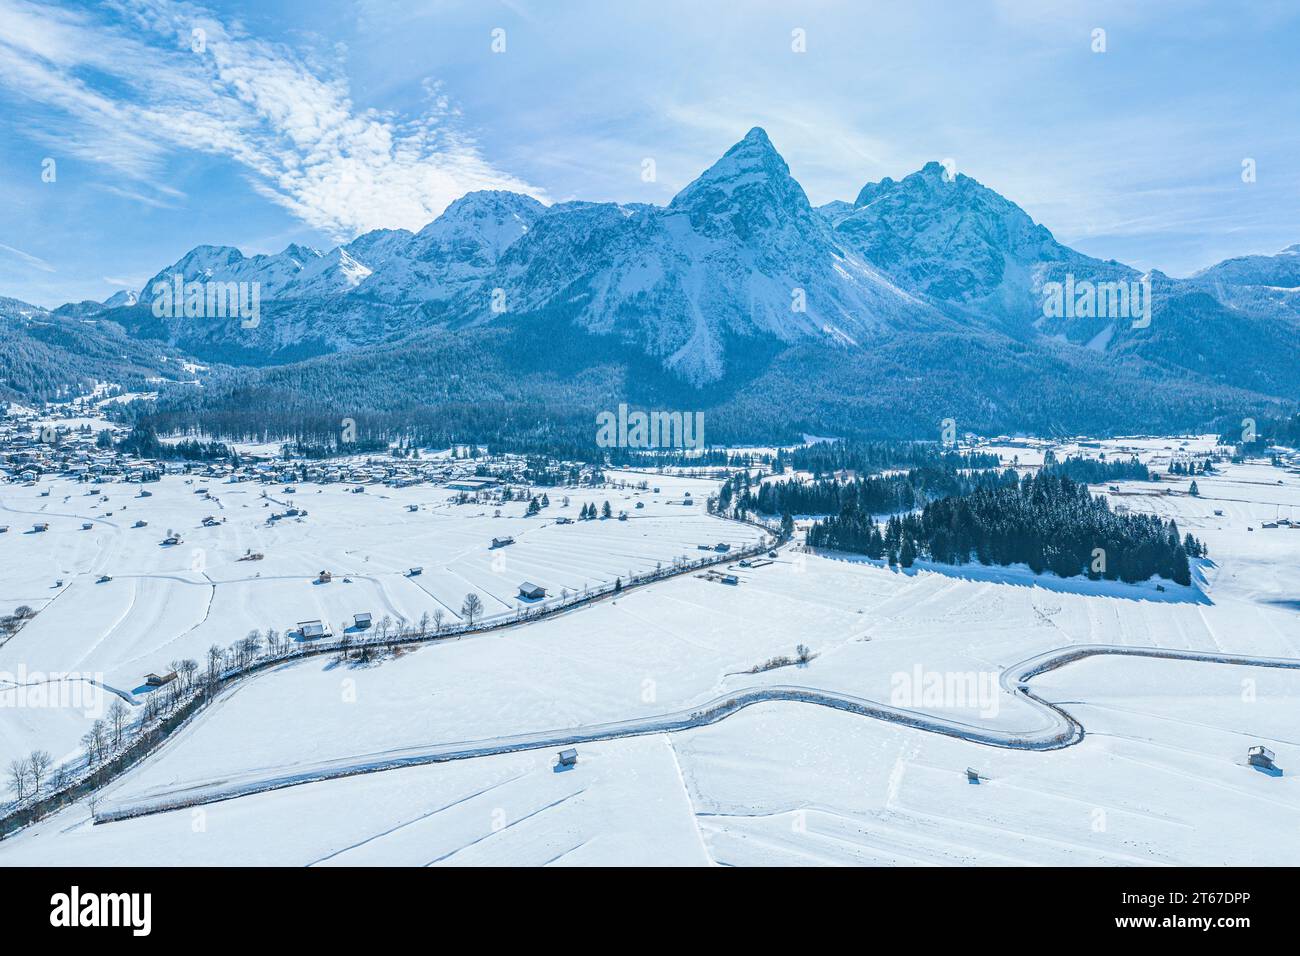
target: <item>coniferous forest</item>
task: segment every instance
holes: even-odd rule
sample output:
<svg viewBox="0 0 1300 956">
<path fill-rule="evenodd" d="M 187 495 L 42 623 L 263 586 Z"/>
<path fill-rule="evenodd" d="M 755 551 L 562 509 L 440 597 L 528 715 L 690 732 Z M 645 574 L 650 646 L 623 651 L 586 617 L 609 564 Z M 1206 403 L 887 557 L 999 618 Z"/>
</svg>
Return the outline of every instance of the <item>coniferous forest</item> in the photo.
<svg viewBox="0 0 1300 956">
<path fill-rule="evenodd" d="M 1148 467 L 1136 458 L 1103 460 L 1098 458 L 1072 457 L 1057 461 L 1049 449 L 1045 457 L 1044 470 L 1064 475 L 1076 481 L 1091 484 L 1124 480 L 1150 480 L 1151 476 Z"/>
<path fill-rule="evenodd" d="M 815 476 L 844 470 L 862 473 L 870 473 L 893 468 L 908 468 L 924 466 L 971 469 L 1000 467 L 1000 458 L 996 454 L 981 452 L 962 452 L 944 447 L 936 442 L 880 440 L 843 440 L 815 442 L 779 452 L 776 459 L 777 471 L 783 470 L 787 466 L 795 470 L 811 472 Z"/>
<path fill-rule="evenodd" d="M 796 514 L 838 514 L 849 506 L 868 514 L 883 514 L 910 511 L 938 497 L 967 495 L 979 488 L 995 487 L 1016 483 L 1018 479 L 1015 470 L 962 471 L 949 467 L 931 465 L 902 472 L 848 480 L 824 479 L 808 482 L 791 479 L 752 485 L 744 474 L 733 478 L 721 492 L 720 499 L 724 507 L 733 504 L 743 512 L 756 512 L 767 515 Z"/>
<path fill-rule="evenodd" d="M 1191 580 L 1189 558 L 1205 556 L 1205 546 L 1190 534 L 1180 537 L 1176 523 L 1155 516 L 1113 513 L 1105 499 L 1091 495 L 1086 486 L 1051 471 L 1008 484 L 977 489 L 967 496 L 950 496 L 927 503 L 919 513 L 892 517 L 880 524 L 852 501 L 838 514 L 812 525 L 806 539 L 810 546 L 860 553 L 908 566 L 919 556 L 944 564 L 962 564 L 973 560 L 990 565 L 1026 564 L 1035 574 L 1049 570 L 1062 577 L 1078 576 L 1135 583 L 1157 575 L 1186 586 Z"/>
</svg>

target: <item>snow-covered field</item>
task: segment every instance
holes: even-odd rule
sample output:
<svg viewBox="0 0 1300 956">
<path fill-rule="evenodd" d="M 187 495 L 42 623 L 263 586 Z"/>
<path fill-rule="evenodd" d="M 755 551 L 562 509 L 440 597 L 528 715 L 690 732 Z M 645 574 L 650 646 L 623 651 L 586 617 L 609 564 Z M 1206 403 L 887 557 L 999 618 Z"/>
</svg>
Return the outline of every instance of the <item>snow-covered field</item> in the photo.
<svg viewBox="0 0 1300 956">
<path fill-rule="evenodd" d="M 486 617 L 510 615 L 519 607 L 518 588 L 525 580 L 547 588 L 549 600 L 670 564 L 678 556 L 698 557 L 698 545 L 728 542 L 738 549 L 761 538 L 761 530 L 706 515 L 703 500 L 718 483 L 671 477 L 653 478 L 661 492 L 607 489 L 548 489 L 551 505 L 538 516 L 525 518 L 522 501 L 496 506 L 452 504 L 454 492 L 423 485 L 399 490 L 375 485 L 358 495 L 342 484 L 273 486 L 169 477 L 145 486 L 151 496 L 140 498 L 137 484 L 86 485 L 64 480 L 0 487 L 0 523 L 10 527 L 0 538 L 0 611 L 28 605 L 37 615 L 0 649 L 0 672 L 8 683 L 44 680 L 61 673 L 79 674 L 137 698 L 148 691 L 143 677 L 185 657 L 202 662 L 209 646 L 227 647 L 254 629 L 288 631 L 301 621 L 319 619 L 340 631 L 360 611 L 410 624 L 441 612 L 447 625 L 457 623 L 467 594 L 478 594 Z M 65 712 L 22 719 L 52 726 L 44 735 L 0 729 L 0 760 L 5 764 L 39 744 L 58 758 L 75 751 L 91 717 Z M 629 518 L 557 524 L 556 517 L 575 517 L 583 504 L 606 502 Z M 307 517 L 268 523 L 267 517 L 292 505 L 307 511 Z M 26 712 L 2 707 L 13 694 L 0 691 L 0 714 Z M 492 538 L 514 537 L 515 544 L 493 549 Z M 680 504 L 688 490 L 701 501 L 690 508 Z M 160 543 L 173 531 L 183 542 L 169 547 Z M 248 550 L 265 555 L 261 561 L 240 561 Z M 320 570 L 332 571 L 330 583 L 316 583 Z M 31 531 L 36 522 L 49 522 L 45 533 Z M 208 515 L 222 522 L 210 528 L 201 523 Z"/>
<path fill-rule="evenodd" d="M 1122 483 L 1112 502 L 1174 518 L 1211 548 L 1191 588 L 1062 580 L 1013 568 L 883 568 L 866 561 L 785 550 L 771 565 L 736 570 L 736 587 L 688 574 L 539 622 L 434 645 L 362 666 L 318 656 L 240 682 L 161 749 L 99 795 L 98 811 L 312 770 L 327 779 L 97 826 L 81 804 L 0 845 L 0 863 L 407 864 L 448 863 L 973 863 L 1300 863 L 1300 747 L 1292 730 L 1300 710 L 1300 671 L 1190 661 L 1091 657 L 1032 678 L 1033 694 L 1061 706 L 1087 728 L 1082 744 L 1045 753 L 996 748 L 802 702 L 757 703 L 711 726 L 580 744 L 577 766 L 557 772 L 553 747 L 347 776 L 330 776 L 393 752 L 639 720 L 689 709 L 741 688 L 787 684 L 864 698 L 1011 735 L 1041 729 L 1044 712 L 997 683 L 1003 670 L 1049 649 L 1100 643 L 1300 659 L 1300 533 L 1260 526 L 1300 504 L 1298 476 L 1258 463 L 1197 478 L 1200 497 L 1186 495 L 1188 482 Z M 109 486 L 114 526 L 78 531 L 87 498 L 37 497 L 42 487 L 3 490 L 9 537 L 0 540 L 0 601 L 40 611 L 0 653 L 0 670 L 103 670 L 106 682 L 134 690 L 143 672 L 260 629 L 318 616 L 337 624 L 359 609 L 411 620 L 435 600 L 455 611 L 469 588 L 507 612 L 519 580 L 580 589 L 719 540 L 740 544 L 758 532 L 674 503 L 688 485 L 701 500 L 709 483 L 656 477 L 663 493 L 571 493 L 573 512 L 589 499 L 631 509 L 632 520 L 554 526 L 559 495 L 540 519 L 451 505 L 426 488 L 350 495 L 341 487 L 298 486 L 294 499 L 310 516 L 265 528 L 258 488 L 210 485 L 219 507 L 176 480 L 143 503 Z M 75 750 L 82 723 L 0 713 L 7 752 Z M 1248 766 L 1245 749 L 1261 742 L 1277 753 L 1278 774 Z M 815 654 L 810 662 L 754 671 L 802 642 Z M 19 513 L 45 511 L 52 528 L 43 535 L 19 535 Z M 1186 439 L 1145 440 L 1143 460 L 1166 454 Z M 959 690 L 927 696 L 915 684 L 931 674 Z M 184 546 L 159 548 L 168 521 L 185 530 Z M 193 527 L 216 507 L 230 520 L 213 530 Z M 247 547 L 267 553 L 255 567 L 233 561 Z M 206 552 L 201 572 L 188 569 L 190 542 Z M 137 507 L 153 509 L 147 529 L 130 529 Z M 495 553 L 485 546 L 504 532 L 519 543 Z M 57 599 L 39 594 L 53 577 L 66 578 Z M 309 583 L 321 567 L 336 572 L 328 586 Z M 95 586 L 94 575 L 112 569 L 113 582 Z"/>
</svg>

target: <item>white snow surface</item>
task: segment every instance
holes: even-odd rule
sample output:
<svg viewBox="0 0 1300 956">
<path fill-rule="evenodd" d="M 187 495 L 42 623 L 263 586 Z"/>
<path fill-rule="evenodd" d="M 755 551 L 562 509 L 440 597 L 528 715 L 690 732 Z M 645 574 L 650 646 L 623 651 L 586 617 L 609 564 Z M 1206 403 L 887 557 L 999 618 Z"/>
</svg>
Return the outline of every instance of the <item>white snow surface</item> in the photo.
<svg viewBox="0 0 1300 956">
<path fill-rule="evenodd" d="M 339 777 L 94 826 L 83 802 L 0 844 L 0 865 L 104 863 L 343 865 L 376 864 L 1048 864 L 1294 864 L 1300 860 L 1300 747 L 1292 730 L 1300 707 L 1300 671 L 1207 662 L 1106 656 L 1078 660 L 1029 679 L 1033 694 L 1068 711 L 1087 731 L 1079 744 L 1046 753 L 997 748 L 798 701 L 757 703 L 706 727 L 581 743 L 576 767 L 558 772 L 553 747 Z M 215 782 L 251 780 L 398 751 L 631 720 L 684 710 L 742 688 L 793 685 L 890 703 L 904 674 L 977 675 L 998 687 L 992 698 L 913 700 L 915 712 L 1013 734 L 1042 727 L 1043 712 L 995 681 L 1006 668 L 1054 648 L 1101 644 L 1300 659 L 1300 533 L 1260 526 L 1300 506 L 1300 479 L 1258 462 L 1196 478 L 1201 497 L 1187 495 L 1188 480 L 1121 484 L 1111 503 L 1172 518 L 1210 546 L 1190 588 L 1064 580 L 1015 568 L 884 568 L 865 560 L 784 549 L 771 565 L 735 569 L 738 586 L 685 575 L 543 621 L 427 646 L 364 666 L 323 656 L 285 665 L 235 685 L 167 744 L 100 794 L 98 809 L 167 800 Z M 610 497 L 615 510 L 645 500 L 630 520 L 554 526 L 560 490 L 542 519 L 491 518 L 491 509 L 453 506 L 427 487 L 350 496 L 339 486 L 298 485 L 293 498 L 310 517 L 267 529 L 255 486 L 211 484 L 217 506 L 171 478 L 149 499 L 125 498 L 125 486 L 107 486 L 113 518 L 80 532 L 91 498 L 10 486 L 0 489 L 0 607 L 28 602 L 39 613 L 0 653 L 0 670 L 102 670 L 107 683 L 137 694 L 142 673 L 261 628 L 318 616 L 336 624 L 357 609 L 411 618 L 436 600 L 456 608 L 470 587 L 505 611 L 518 580 L 581 587 L 722 539 L 737 545 L 758 532 L 676 504 L 686 486 L 706 495 L 706 481 L 654 476 L 662 492 L 572 492 L 573 507 Z M 86 719 L 60 712 L 0 711 L 4 761 L 34 746 L 72 754 Z M 1209 446 L 1207 438 L 1144 438 L 1101 443 L 1109 455 L 1131 448 L 1152 464 Z M 815 654 L 808 664 L 753 671 L 801 642 Z M 1277 774 L 1248 766 L 1245 750 L 1258 742 L 1276 752 Z M 1031 467 L 1045 447 L 1020 441 L 995 448 Z M 175 550 L 157 546 L 168 522 L 184 529 L 186 544 Z M 218 506 L 227 524 L 200 532 L 193 524 Z M 207 552 L 203 572 L 189 570 L 190 541 Z M 232 560 L 247 547 L 267 553 L 254 567 Z M 505 532 L 518 543 L 493 554 L 486 543 Z M 44 536 L 20 533 L 36 519 L 52 522 Z M 328 586 L 309 583 L 320 567 L 336 572 Z M 93 576 L 111 568 L 115 580 L 96 586 Z"/>
</svg>

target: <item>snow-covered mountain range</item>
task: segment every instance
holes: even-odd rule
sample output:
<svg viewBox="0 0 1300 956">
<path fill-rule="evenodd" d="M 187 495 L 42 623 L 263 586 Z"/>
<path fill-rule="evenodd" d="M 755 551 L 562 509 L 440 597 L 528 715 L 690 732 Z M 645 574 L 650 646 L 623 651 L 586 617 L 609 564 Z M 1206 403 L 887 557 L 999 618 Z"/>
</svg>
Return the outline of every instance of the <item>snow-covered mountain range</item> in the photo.
<svg viewBox="0 0 1300 956">
<path fill-rule="evenodd" d="M 394 344 L 435 330 L 473 337 L 477 330 L 571 329 L 573 337 L 592 337 L 690 388 L 707 390 L 793 348 L 802 367 L 861 368 L 863 356 L 934 351 L 940 364 L 923 372 L 942 375 L 948 363 L 1011 364 L 1017 385 L 1072 365 L 1092 367 L 1088 352 L 1137 379 L 1167 380 L 1185 373 L 1194 388 L 1227 388 L 1295 401 L 1300 395 L 1300 291 L 1300 245 L 1271 256 L 1233 258 L 1182 281 L 1087 256 L 1062 244 L 1015 203 L 966 176 L 933 163 L 901 179 L 867 183 L 855 199 L 814 208 L 764 131 L 756 127 L 666 205 L 569 202 L 546 206 L 529 196 L 501 191 L 467 193 L 421 231 L 377 230 L 326 252 L 294 244 L 279 254 L 246 256 L 234 247 L 198 246 L 146 282 L 135 302 L 121 292 L 105 303 L 72 303 L 59 313 L 112 319 L 137 338 L 161 340 L 206 360 L 264 367 Z M 187 281 L 259 282 L 263 317 L 254 329 L 225 318 L 154 318 L 150 308 L 156 284 L 179 274 Z M 1145 324 L 1106 314 L 1052 315 L 1043 308 L 1046 288 L 1065 283 L 1150 283 L 1155 321 Z M 1261 348 L 1272 356 L 1267 370 L 1254 367 Z"/>
</svg>

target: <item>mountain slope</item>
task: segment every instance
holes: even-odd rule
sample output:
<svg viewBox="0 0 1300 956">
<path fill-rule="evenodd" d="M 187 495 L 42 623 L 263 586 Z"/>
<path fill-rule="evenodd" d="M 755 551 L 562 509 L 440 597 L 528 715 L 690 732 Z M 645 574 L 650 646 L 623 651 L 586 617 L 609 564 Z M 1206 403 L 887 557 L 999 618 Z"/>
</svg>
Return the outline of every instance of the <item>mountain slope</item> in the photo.
<svg viewBox="0 0 1300 956">
<path fill-rule="evenodd" d="M 1229 259 L 1194 274 L 1186 283 L 1186 287 L 1203 292 L 1238 311 L 1252 316 L 1281 318 L 1293 323 L 1300 323 L 1300 244 L 1295 244 L 1272 256 L 1255 255 Z"/>
<path fill-rule="evenodd" d="M 754 129 L 666 206 L 567 203 L 553 208 L 503 256 L 500 266 L 481 286 L 457 300 L 458 311 L 478 322 L 539 316 L 564 319 L 590 331 L 612 335 L 651 356 L 695 386 L 716 382 L 728 372 L 729 341 L 768 337 L 782 343 L 814 338 L 834 347 L 857 346 L 881 330 L 905 321 L 915 327 L 945 323 L 938 312 L 900 289 L 838 243 L 761 129 Z M 497 289 L 501 312 L 493 314 L 485 291 Z"/>
<path fill-rule="evenodd" d="M 889 178 L 864 186 L 850 210 L 843 203 L 822 207 L 842 241 L 906 288 L 941 303 L 955 313 L 979 316 L 1013 330 L 1042 316 L 1042 284 L 1072 272 L 1095 281 L 1136 278 L 1136 271 L 1120 264 L 1093 259 L 1058 243 L 1047 228 L 1034 222 L 1018 205 L 962 173 L 950 177 L 940 164 L 933 162 L 898 182 Z"/>
<path fill-rule="evenodd" d="M 1205 286 L 1265 286 L 1286 289 L 1294 291 L 1300 286 L 1300 244 L 1293 244 L 1274 256 L 1253 255 L 1229 259 L 1194 274 L 1191 279 L 1194 284 Z"/>
<path fill-rule="evenodd" d="M 292 245 L 279 254 L 247 256 L 229 246 L 199 246 L 155 275 L 143 288 L 138 302 L 104 314 L 136 337 L 158 339 L 208 360 L 253 365 L 281 364 L 396 339 L 434 321 L 451 298 L 479 285 L 501 254 L 546 208 L 530 197 L 506 192 L 476 192 L 450 205 L 443 215 L 416 234 L 403 230 L 378 230 L 324 253 L 306 246 Z M 186 283 L 245 283 L 240 289 L 250 303 L 255 288 L 258 300 L 257 321 L 241 321 L 234 316 L 176 314 L 177 309 L 155 316 L 156 291 L 174 288 L 176 275 Z"/>
<path fill-rule="evenodd" d="M 298 244 L 292 244 L 279 254 L 245 257 L 237 248 L 222 246 L 198 246 L 176 262 L 162 270 L 145 284 L 138 297 L 141 302 L 153 303 L 157 285 L 171 287 L 177 274 L 186 281 L 257 282 L 263 300 L 306 298 L 336 294 L 353 290 L 372 271 L 341 247 L 326 253 Z"/>
<path fill-rule="evenodd" d="M 1287 405 L 1255 392 L 1217 383 L 1179 369 L 1161 368 L 1133 355 L 1109 356 L 1057 342 L 1038 346 L 1010 340 L 997 331 L 951 330 L 916 336 L 905 330 L 886 331 L 864 348 L 828 348 L 817 338 L 784 343 L 768 338 L 730 342 L 734 359 L 722 377 L 699 389 L 615 336 L 589 331 L 562 318 L 537 315 L 526 321 L 426 329 L 403 340 L 279 367 L 241 371 L 207 387 L 201 397 L 186 391 L 160 405 L 158 426 L 184 428 L 216 421 L 237 435 L 266 437 L 303 427 L 324 439 L 337 431 L 340 407 L 364 426 L 435 441 L 468 440 L 519 447 L 520 440 L 593 448 L 596 414 L 625 402 L 639 408 L 703 411 L 710 442 L 746 444 L 798 439 L 801 434 L 937 438 L 944 419 L 952 418 L 960 429 L 990 434 L 1020 431 L 1042 434 L 1168 433 L 1226 415 L 1277 415 Z"/>
<path fill-rule="evenodd" d="M 359 287 L 357 294 L 395 303 L 446 301 L 480 284 L 484 276 L 496 266 L 505 251 L 526 232 L 547 208 L 531 197 L 506 191 L 473 191 L 450 205 L 440 217 L 404 242 L 379 250 L 375 241 L 363 236 L 348 246 L 361 259 L 374 263 L 373 271 Z"/>
<path fill-rule="evenodd" d="M 1172 279 L 1156 271 L 1143 276 L 1128 266 L 1083 255 L 1062 244 L 1011 201 L 963 174 L 949 177 L 937 162 L 900 180 L 866 184 L 852 206 L 834 202 L 821 210 L 842 240 L 898 283 L 969 325 L 998 330 L 1023 341 L 1073 344 L 1117 360 L 1130 356 L 1173 375 L 1183 371 L 1201 381 L 1231 385 L 1294 401 L 1300 394 L 1300 245 L 1272 257 L 1253 256 L 1225 261 L 1186 280 Z M 1144 315 L 1099 313 L 1047 316 L 1043 303 L 1052 282 L 1064 287 L 1097 289 L 1118 283 L 1134 302 L 1149 292 L 1150 312 Z"/>
<path fill-rule="evenodd" d="M 172 348 L 132 339 L 115 323 L 56 314 L 17 300 L 0 298 L 0 339 L 5 345 L 0 351 L 0 400 L 39 401 L 58 400 L 90 393 L 98 383 L 111 382 L 133 391 L 159 387 L 160 380 L 186 381 L 194 377 L 184 369 L 182 356 Z"/>
</svg>

